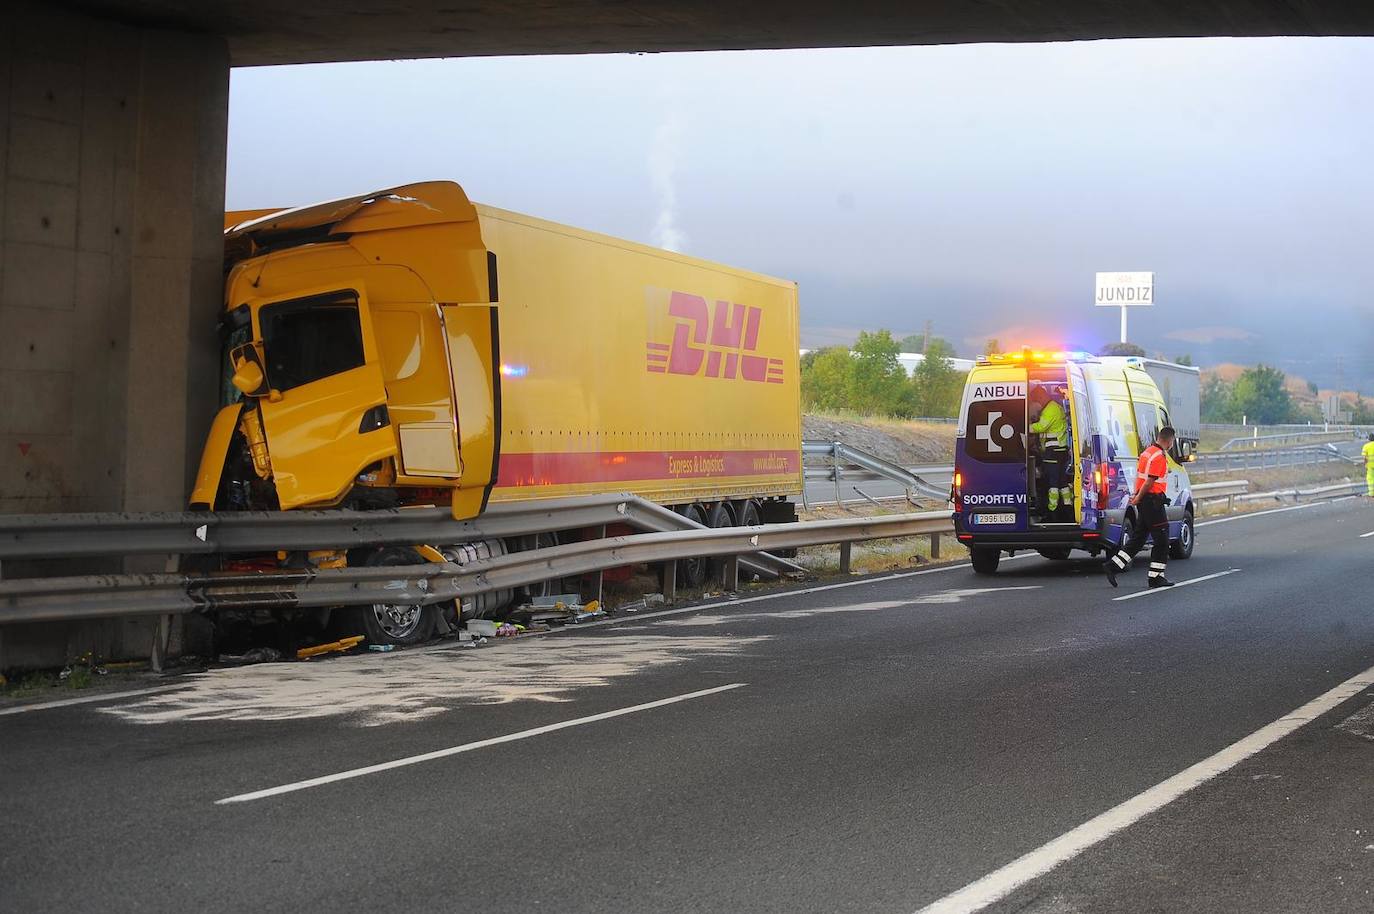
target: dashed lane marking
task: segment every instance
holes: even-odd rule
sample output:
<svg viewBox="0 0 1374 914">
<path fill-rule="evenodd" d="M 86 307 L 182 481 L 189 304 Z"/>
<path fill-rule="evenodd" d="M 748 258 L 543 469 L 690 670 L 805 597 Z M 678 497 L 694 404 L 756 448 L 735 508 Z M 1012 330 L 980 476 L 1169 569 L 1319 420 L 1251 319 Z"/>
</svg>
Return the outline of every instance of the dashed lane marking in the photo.
<svg viewBox="0 0 1374 914">
<path fill-rule="evenodd" d="M 743 687 L 747 683 L 733 683 L 557 723 L 394 760 L 216 800 L 216 805 L 234 804 L 262 799 L 444 758 L 463 753 L 546 734 L 570 728 L 725 692 Z"/>
</svg>

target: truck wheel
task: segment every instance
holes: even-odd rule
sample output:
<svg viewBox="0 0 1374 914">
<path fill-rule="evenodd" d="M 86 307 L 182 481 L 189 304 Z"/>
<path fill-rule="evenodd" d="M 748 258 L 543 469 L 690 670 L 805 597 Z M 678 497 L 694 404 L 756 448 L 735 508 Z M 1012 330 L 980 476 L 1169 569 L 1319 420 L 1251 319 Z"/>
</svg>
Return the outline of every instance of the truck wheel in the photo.
<svg viewBox="0 0 1374 914">
<path fill-rule="evenodd" d="M 983 547 L 971 547 L 970 552 L 973 569 L 979 574 L 990 575 L 996 573 L 1000 562 L 1001 551 L 995 548 Z"/>
<path fill-rule="evenodd" d="M 1038 552 L 1045 558 L 1055 561 L 1065 561 L 1069 559 L 1071 554 L 1071 549 L 1068 547 L 1039 548 Z"/>
<path fill-rule="evenodd" d="M 676 580 L 678 585 L 691 589 L 699 589 L 705 586 L 708 579 L 708 572 L 709 568 L 707 559 L 698 557 L 678 560 L 677 565 Z M 709 526 L 704 508 L 698 504 L 693 504 L 686 507 L 682 512 L 684 516 L 693 521 L 704 526 Z"/>
<path fill-rule="evenodd" d="M 708 526 L 714 529 L 726 528 L 734 526 L 733 520 L 730 511 L 725 502 L 721 501 L 716 504 L 709 514 Z M 725 556 L 708 559 L 708 570 L 709 580 L 714 583 L 722 582 L 724 578 Z"/>
<path fill-rule="evenodd" d="M 757 505 L 753 500 L 749 500 L 743 503 L 738 522 L 738 526 L 744 527 L 751 526 L 756 526 L 762 523 L 761 515 Z"/>
<path fill-rule="evenodd" d="M 1195 541 L 1194 519 L 1192 511 L 1188 511 L 1181 526 L 1179 538 L 1170 544 L 1170 556 L 1175 559 L 1184 560 L 1190 558 L 1193 553 Z"/>
<path fill-rule="evenodd" d="M 363 634 L 368 643 L 379 644 L 410 645 L 421 643 L 431 637 L 435 626 L 434 607 L 419 605 L 379 603 L 349 607 L 345 616 L 346 622 L 356 628 L 348 634 Z M 368 566 L 396 566 L 425 564 L 424 559 L 412 549 L 401 547 L 384 547 L 371 553 L 364 562 Z"/>
</svg>

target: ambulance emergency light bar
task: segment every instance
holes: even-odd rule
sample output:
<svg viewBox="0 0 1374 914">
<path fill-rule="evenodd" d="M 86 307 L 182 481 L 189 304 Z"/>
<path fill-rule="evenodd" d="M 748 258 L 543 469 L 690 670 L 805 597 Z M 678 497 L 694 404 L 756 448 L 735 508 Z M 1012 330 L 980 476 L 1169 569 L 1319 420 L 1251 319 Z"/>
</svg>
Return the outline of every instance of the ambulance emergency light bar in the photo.
<svg viewBox="0 0 1374 914">
<path fill-rule="evenodd" d="M 1091 353 L 1082 351 L 1046 351 L 1034 350 L 1026 347 L 1017 352 L 1007 353 L 996 353 L 985 355 L 978 360 L 978 364 L 990 364 L 1002 362 L 1022 363 L 1080 361 L 1091 360 L 1095 358 Z"/>
</svg>

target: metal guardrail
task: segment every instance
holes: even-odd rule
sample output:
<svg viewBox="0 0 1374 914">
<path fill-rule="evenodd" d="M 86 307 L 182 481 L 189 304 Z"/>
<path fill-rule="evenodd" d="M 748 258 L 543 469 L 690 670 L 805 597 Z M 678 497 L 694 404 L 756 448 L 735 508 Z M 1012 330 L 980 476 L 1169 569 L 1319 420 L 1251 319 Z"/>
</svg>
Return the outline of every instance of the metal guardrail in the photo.
<svg viewBox="0 0 1374 914">
<path fill-rule="evenodd" d="M 145 554 L 235 554 L 282 550 L 296 551 L 396 544 L 452 544 L 531 535 L 544 532 L 624 524 L 647 533 L 706 528 L 670 509 L 627 493 L 494 504 L 478 519 L 456 522 L 446 508 L 423 508 L 380 511 L 327 511 L 107 514 L 0 515 L 0 560 L 45 558 L 112 557 Z M 745 568 L 768 577 L 802 571 L 799 565 L 770 555 L 760 554 L 745 557 Z"/>
<path fill-rule="evenodd" d="M 848 468 L 851 476 L 858 475 L 864 479 L 887 479 L 902 485 L 907 491 L 907 501 L 915 503 L 914 494 L 941 501 L 947 500 L 950 494 L 948 488 L 932 483 L 905 467 L 844 443 L 813 441 L 803 441 L 802 448 L 803 456 L 823 456 L 829 459 L 830 465 L 819 473 L 814 469 L 806 472 L 806 478 L 833 480 L 835 487 L 835 503 L 843 503 L 841 488 L 843 475 Z M 873 499 L 856 489 L 855 491 L 869 500 Z M 859 470 L 856 475 L 852 468 Z M 954 472 L 951 466 L 947 471 Z"/>
<path fill-rule="evenodd" d="M 284 606 L 315 607 L 375 603 L 427 604 L 445 602 L 541 581 L 645 562 L 666 562 L 670 570 L 675 559 L 726 556 L 726 588 L 738 587 L 739 554 L 816 545 L 953 532 L 948 511 L 876 517 L 715 529 L 698 528 L 595 539 L 475 561 L 467 564 L 439 563 L 412 566 L 364 567 L 221 575 L 157 574 L 93 575 L 0 582 L 0 622 L 33 622 L 138 615 L 169 615 L 220 609 L 248 609 Z"/>
<path fill-rule="evenodd" d="M 1260 443 L 1275 444 L 1291 441 L 1310 441 L 1317 438 L 1324 438 L 1336 440 L 1350 439 L 1354 431 L 1344 428 L 1324 429 L 1262 435 L 1240 436 L 1232 438 L 1219 447 L 1217 451 L 1226 451 L 1235 446 L 1248 445 L 1253 448 L 1258 447 Z"/>
<path fill-rule="evenodd" d="M 1319 487 L 1305 490 L 1296 488 L 1259 493 L 1252 493 L 1237 497 L 1236 501 L 1249 502 L 1265 500 L 1283 501 L 1287 499 L 1297 502 L 1308 500 L 1321 500 L 1359 495 L 1365 492 L 1366 486 L 1365 481 L 1354 481 Z"/>
<path fill-rule="evenodd" d="M 1210 473 L 1310 465 L 1333 462 L 1359 463 L 1359 459 L 1343 454 L 1334 445 L 1327 443 L 1257 450 L 1243 449 L 1232 451 L 1201 453 L 1186 465 L 1190 474 L 1202 476 Z"/>
<path fill-rule="evenodd" d="M 1243 495 L 1247 492 L 1250 484 L 1247 480 L 1235 480 L 1211 483 L 1205 483 L 1191 486 L 1195 501 L 1202 504 L 1226 499 L 1228 512 L 1233 509 L 1236 497 Z"/>
</svg>

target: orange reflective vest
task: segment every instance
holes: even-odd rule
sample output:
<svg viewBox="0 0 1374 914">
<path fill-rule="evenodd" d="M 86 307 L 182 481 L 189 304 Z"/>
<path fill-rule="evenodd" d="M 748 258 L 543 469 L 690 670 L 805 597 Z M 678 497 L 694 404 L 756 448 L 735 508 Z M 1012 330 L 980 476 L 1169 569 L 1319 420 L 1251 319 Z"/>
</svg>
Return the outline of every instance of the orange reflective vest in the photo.
<svg viewBox="0 0 1374 914">
<path fill-rule="evenodd" d="M 1166 480 L 1168 465 L 1166 452 L 1156 444 L 1152 444 L 1140 454 L 1138 459 L 1137 476 L 1137 490 L 1143 487 L 1148 494 L 1163 494 L 1166 490 Z M 1147 482 L 1150 476 L 1159 477 L 1152 483 Z"/>
</svg>

